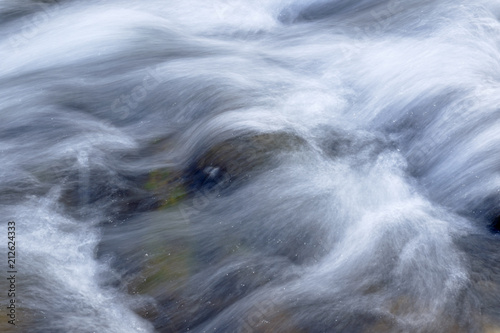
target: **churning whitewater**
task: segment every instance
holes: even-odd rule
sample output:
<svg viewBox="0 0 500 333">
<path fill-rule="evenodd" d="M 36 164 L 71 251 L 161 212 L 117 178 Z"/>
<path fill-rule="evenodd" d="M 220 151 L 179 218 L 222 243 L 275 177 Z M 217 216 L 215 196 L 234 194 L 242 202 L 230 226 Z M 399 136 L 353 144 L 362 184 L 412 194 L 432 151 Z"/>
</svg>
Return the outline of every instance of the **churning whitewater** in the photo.
<svg viewBox="0 0 500 333">
<path fill-rule="evenodd" d="M 500 332 L 500 4 L 494 0 L 389 0 L 142 0 L 54 0 L 0 0 L 0 208 L 2 269 L 0 331 L 63 333 L 72 332 L 261 332 L 344 332 L 348 333 L 397 332 Z M 8 234 L 15 243 L 15 283 L 10 281 L 9 262 Z M 15 222 L 15 236 L 8 233 L 8 222 Z M 15 295 L 7 294 L 14 283 Z"/>
</svg>

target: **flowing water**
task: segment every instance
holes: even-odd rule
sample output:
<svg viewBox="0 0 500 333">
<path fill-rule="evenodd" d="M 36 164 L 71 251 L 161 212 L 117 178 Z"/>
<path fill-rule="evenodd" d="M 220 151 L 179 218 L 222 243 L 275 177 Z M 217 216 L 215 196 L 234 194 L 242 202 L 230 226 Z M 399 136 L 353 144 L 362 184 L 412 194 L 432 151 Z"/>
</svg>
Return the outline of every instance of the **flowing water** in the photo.
<svg viewBox="0 0 500 333">
<path fill-rule="evenodd" d="M 60 1 L 0 0 L 0 213 L 2 226 L 1 331 L 32 332 L 500 332 L 500 82 L 500 4 L 494 0 L 465 1 L 339 0 L 158 0 Z M 16 327 L 8 323 L 7 221 L 16 224 Z"/>
</svg>

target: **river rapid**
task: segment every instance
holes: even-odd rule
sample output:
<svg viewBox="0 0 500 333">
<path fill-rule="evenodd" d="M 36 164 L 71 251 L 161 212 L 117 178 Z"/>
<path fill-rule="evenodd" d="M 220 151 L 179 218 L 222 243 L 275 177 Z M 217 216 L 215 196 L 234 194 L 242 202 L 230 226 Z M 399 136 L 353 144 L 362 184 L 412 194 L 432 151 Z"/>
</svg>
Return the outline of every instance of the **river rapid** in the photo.
<svg viewBox="0 0 500 333">
<path fill-rule="evenodd" d="M 0 0 L 0 182 L 1 262 L 1 332 L 75 332 L 350 332 L 500 332 L 500 4 L 493 0 L 466 1 L 338 0 L 152 0 L 64 1 Z M 15 296 L 6 296 L 9 289 L 7 221 L 15 222 Z M 15 327 L 9 322 L 9 299 L 15 299 Z"/>
</svg>

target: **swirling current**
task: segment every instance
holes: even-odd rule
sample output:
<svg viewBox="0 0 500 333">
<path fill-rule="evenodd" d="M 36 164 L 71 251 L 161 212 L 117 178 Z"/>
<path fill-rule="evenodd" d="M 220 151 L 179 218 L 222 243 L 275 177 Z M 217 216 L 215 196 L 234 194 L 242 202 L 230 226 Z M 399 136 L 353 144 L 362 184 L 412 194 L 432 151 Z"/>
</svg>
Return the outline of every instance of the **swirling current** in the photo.
<svg viewBox="0 0 500 333">
<path fill-rule="evenodd" d="M 244 332 L 345 332 L 349 333 L 396 332 L 500 332 L 500 2 L 493 0 L 265 0 L 106 0 L 0 0 L 0 116 L 1 332 Z"/>
</svg>

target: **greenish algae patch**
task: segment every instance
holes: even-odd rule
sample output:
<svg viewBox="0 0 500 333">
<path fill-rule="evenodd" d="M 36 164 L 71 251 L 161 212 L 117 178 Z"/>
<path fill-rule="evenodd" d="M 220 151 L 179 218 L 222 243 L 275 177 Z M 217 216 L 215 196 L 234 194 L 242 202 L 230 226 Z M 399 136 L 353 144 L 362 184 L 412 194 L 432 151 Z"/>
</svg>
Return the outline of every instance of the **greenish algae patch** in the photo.
<svg viewBox="0 0 500 333">
<path fill-rule="evenodd" d="M 175 205 L 181 202 L 187 196 L 187 192 L 185 186 L 176 172 L 166 169 L 155 169 L 149 175 L 148 180 L 144 186 L 144 188 L 152 193 L 159 198 L 158 205 L 161 210 Z"/>
<path fill-rule="evenodd" d="M 165 290 L 176 291 L 182 290 L 191 273 L 193 263 L 191 250 L 187 248 L 183 249 L 178 249 L 165 250 L 159 253 L 149 255 L 150 259 L 146 262 L 140 275 L 132 285 L 133 292 L 143 294 L 157 295 L 165 292 Z"/>
</svg>

